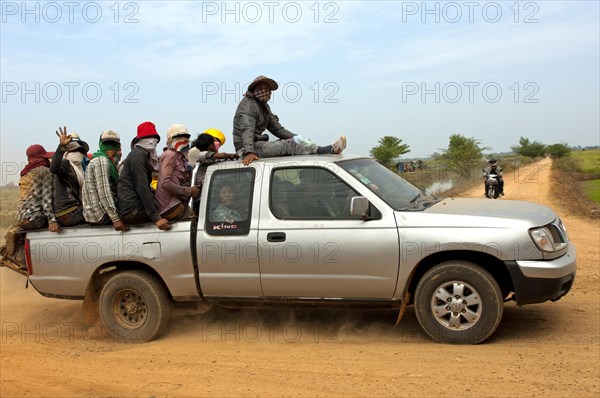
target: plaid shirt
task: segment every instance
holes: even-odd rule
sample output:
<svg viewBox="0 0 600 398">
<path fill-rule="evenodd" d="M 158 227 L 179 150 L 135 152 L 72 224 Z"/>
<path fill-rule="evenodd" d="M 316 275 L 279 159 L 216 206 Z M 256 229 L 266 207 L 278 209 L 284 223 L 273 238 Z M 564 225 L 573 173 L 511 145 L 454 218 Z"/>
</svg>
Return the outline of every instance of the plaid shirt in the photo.
<svg viewBox="0 0 600 398">
<path fill-rule="evenodd" d="M 104 157 L 96 157 L 91 160 L 86 169 L 82 193 L 83 212 L 85 220 L 90 223 L 99 223 L 106 213 L 113 222 L 121 220 L 116 208 L 116 180 L 111 183 L 110 174 L 110 160 Z"/>
<path fill-rule="evenodd" d="M 20 178 L 19 187 L 20 185 L 20 199 L 18 204 L 16 217 L 17 221 L 31 221 L 39 217 L 43 217 L 47 218 L 49 223 L 56 222 L 53 209 L 53 176 L 50 172 L 48 167 L 40 166 L 33 169 Z"/>
</svg>

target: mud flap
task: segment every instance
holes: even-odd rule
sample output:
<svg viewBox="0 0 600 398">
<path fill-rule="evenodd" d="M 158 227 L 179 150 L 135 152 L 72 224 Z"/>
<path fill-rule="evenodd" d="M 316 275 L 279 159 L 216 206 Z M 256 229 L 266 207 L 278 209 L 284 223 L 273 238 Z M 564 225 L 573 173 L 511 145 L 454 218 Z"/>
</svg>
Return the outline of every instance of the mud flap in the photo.
<svg viewBox="0 0 600 398">
<path fill-rule="evenodd" d="M 94 324 L 99 318 L 99 297 L 101 288 L 98 287 L 97 284 L 92 281 L 90 281 L 86 290 L 84 298 L 82 305 L 81 314 L 81 320 L 82 324 Z"/>
<path fill-rule="evenodd" d="M 406 291 L 403 296 L 403 297 L 397 320 L 395 326 L 397 326 L 400 322 L 404 315 L 406 311 L 410 297 L 410 292 Z"/>
</svg>

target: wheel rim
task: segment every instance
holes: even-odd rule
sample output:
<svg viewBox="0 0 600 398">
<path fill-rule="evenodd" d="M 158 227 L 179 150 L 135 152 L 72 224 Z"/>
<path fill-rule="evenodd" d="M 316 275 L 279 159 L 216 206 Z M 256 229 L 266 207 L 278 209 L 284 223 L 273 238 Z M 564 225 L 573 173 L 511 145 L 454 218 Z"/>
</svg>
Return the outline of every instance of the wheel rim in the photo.
<svg viewBox="0 0 600 398">
<path fill-rule="evenodd" d="M 137 291 L 133 289 L 125 289 L 118 292 L 115 296 L 113 302 L 113 314 L 119 325 L 126 329 L 130 329 L 131 330 L 140 328 L 146 321 L 148 312 L 147 304 L 142 295 Z"/>
<path fill-rule="evenodd" d="M 439 285 L 436 289 L 431 301 L 431 310 L 436 320 L 443 326 L 449 329 L 456 330 L 465 330 L 470 328 L 475 325 L 480 318 L 482 313 L 482 304 L 479 293 L 470 285 L 461 281 L 449 281 Z"/>
</svg>

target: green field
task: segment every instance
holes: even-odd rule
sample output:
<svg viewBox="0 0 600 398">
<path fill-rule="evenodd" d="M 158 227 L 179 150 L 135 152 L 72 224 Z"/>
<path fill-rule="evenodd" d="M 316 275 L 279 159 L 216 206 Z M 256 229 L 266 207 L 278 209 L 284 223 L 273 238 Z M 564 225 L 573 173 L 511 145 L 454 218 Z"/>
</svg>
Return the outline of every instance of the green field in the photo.
<svg viewBox="0 0 600 398">
<path fill-rule="evenodd" d="M 589 198 L 597 203 L 600 203 L 600 179 L 596 179 L 594 180 L 590 180 L 584 181 L 583 180 L 582 185 L 585 191 Z"/>
<path fill-rule="evenodd" d="M 589 174 L 600 175 L 600 149 L 593 149 L 595 150 L 577 151 L 572 152 L 572 156 L 576 159 L 580 159 L 580 166 L 583 173 Z"/>
<path fill-rule="evenodd" d="M 572 152 L 573 158 L 577 160 L 580 171 L 586 174 L 596 177 L 600 177 L 600 150 L 596 149 L 594 150 L 578 151 Z M 596 178 L 592 180 L 586 180 L 581 182 L 582 187 L 589 198 L 596 203 L 600 203 L 600 180 Z"/>
</svg>

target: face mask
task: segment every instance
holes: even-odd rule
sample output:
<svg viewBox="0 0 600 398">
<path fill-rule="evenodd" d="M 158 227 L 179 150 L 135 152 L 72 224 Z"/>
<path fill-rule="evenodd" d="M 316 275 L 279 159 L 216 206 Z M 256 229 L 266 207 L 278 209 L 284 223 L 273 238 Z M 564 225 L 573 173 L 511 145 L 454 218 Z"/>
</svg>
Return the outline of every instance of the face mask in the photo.
<svg viewBox="0 0 600 398">
<path fill-rule="evenodd" d="M 74 163 L 81 163 L 85 156 L 83 153 L 77 151 L 75 152 L 67 152 L 64 156 L 64 158 Z"/>
<path fill-rule="evenodd" d="M 215 153 L 219 151 L 220 145 L 221 147 L 220 141 L 216 140 L 213 143 L 215 149 Z"/>
<path fill-rule="evenodd" d="M 150 152 L 154 151 L 156 148 L 158 143 L 158 139 L 154 138 L 145 138 L 138 140 L 138 141 L 136 145 L 141 147 L 141 148 L 145 149 Z"/>
</svg>

